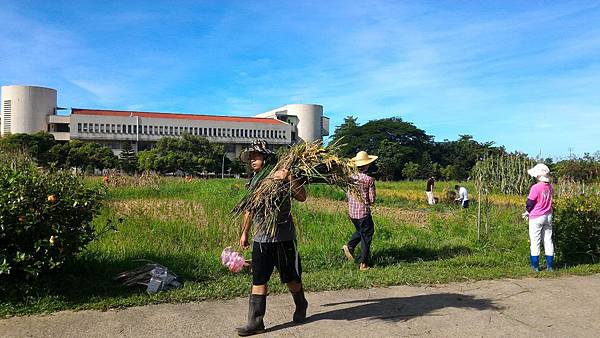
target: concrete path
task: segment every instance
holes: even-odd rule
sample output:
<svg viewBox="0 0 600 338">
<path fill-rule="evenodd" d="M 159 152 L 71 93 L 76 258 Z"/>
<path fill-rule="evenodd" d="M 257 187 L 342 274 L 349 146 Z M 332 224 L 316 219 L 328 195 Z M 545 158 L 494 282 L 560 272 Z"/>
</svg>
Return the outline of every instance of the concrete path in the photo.
<svg viewBox="0 0 600 338">
<path fill-rule="evenodd" d="M 290 324 L 293 309 L 291 295 L 269 296 L 265 321 L 269 330 L 263 337 L 384 337 L 417 336 L 450 337 L 600 337 L 600 275 L 583 277 L 570 277 L 558 279 L 533 279 L 486 281 L 425 287 L 396 287 L 312 293 L 307 294 L 310 305 L 308 322 L 302 325 Z M 234 327 L 244 323 L 247 309 L 247 298 L 233 300 L 147 306 L 105 312 L 89 311 L 72 312 L 66 311 L 47 316 L 19 317 L 0 320 L 0 337 L 235 337 Z"/>
</svg>

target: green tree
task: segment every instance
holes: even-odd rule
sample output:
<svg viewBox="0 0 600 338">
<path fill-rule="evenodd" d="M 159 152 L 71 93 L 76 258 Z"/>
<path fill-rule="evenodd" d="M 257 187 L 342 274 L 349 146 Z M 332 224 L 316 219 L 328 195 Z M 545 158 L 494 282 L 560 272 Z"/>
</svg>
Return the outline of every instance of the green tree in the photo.
<svg viewBox="0 0 600 338">
<path fill-rule="evenodd" d="M 163 173 L 175 172 L 180 170 L 186 173 L 220 172 L 221 168 L 221 161 L 224 150 L 223 146 L 218 144 L 211 144 L 206 138 L 192 135 L 186 134 L 181 137 L 164 137 L 159 140 L 154 148 L 149 150 L 143 151 L 138 154 L 138 165 L 141 170 L 151 170 Z"/>
<path fill-rule="evenodd" d="M 456 169 L 454 165 L 447 165 L 446 167 L 442 168 L 440 173 L 443 178 L 448 181 L 448 180 L 452 180 L 457 178 L 457 176 Z"/>
<path fill-rule="evenodd" d="M 127 173 L 131 174 L 135 172 L 137 168 L 137 162 L 138 160 L 135 151 L 132 146 L 131 142 L 124 142 L 122 150 L 119 156 L 120 168 Z"/>
<path fill-rule="evenodd" d="M 404 121 L 400 117 L 372 120 L 363 125 L 353 129 L 347 128 L 344 140 L 345 145 L 341 150 L 343 156 L 352 157 L 359 151 L 364 150 L 375 155 L 383 139 L 397 143 L 402 146 L 412 148 L 416 150 L 414 161 L 418 162 L 419 158 L 418 154 L 429 149 L 432 144 L 432 138 L 422 130 L 416 127 L 411 123 Z"/>
<path fill-rule="evenodd" d="M 411 147 L 401 145 L 400 143 L 389 140 L 383 140 L 376 152 L 379 157 L 375 163 L 377 168 L 376 175 L 383 180 L 398 180 L 404 177 L 402 170 L 407 162 L 415 157 L 416 150 Z"/>
<path fill-rule="evenodd" d="M 404 167 L 402 171 L 403 175 L 408 179 L 412 181 L 414 179 L 418 176 L 419 172 L 419 165 L 416 163 L 412 162 L 408 162 Z"/>
<path fill-rule="evenodd" d="M 69 168 L 74 167 L 84 169 L 89 172 L 95 169 L 109 169 L 116 168 L 118 164 L 118 159 L 113 153 L 111 149 L 103 145 L 91 142 L 83 142 L 79 140 L 72 140 L 67 143 L 54 145 L 49 151 L 49 155 L 50 161 L 63 168 Z"/>
<path fill-rule="evenodd" d="M 342 140 L 343 143 L 347 142 L 348 136 L 355 132 L 355 130 L 359 127 L 357 123 L 357 118 L 351 116 L 347 116 L 342 124 L 336 128 L 332 137 L 332 141 L 335 142 Z"/>
<path fill-rule="evenodd" d="M 47 166 L 51 160 L 49 152 L 51 148 L 57 144 L 53 135 L 46 132 L 36 132 L 38 133 L 31 134 L 19 133 L 10 135 L 0 138 L 0 149 L 11 151 L 18 150 L 25 150 L 36 162 L 39 166 Z"/>
<path fill-rule="evenodd" d="M 430 155 L 428 151 L 424 151 L 421 156 L 421 158 L 419 166 L 420 168 L 419 173 L 419 177 L 422 178 L 426 178 L 430 177 L 435 174 L 434 173 L 434 166 Z"/>
</svg>

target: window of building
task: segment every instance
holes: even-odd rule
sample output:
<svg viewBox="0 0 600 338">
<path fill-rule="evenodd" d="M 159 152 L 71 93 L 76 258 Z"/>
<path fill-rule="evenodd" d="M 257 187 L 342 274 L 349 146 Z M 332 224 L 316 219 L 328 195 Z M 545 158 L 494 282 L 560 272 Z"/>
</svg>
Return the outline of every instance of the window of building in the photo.
<svg viewBox="0 0 600 338">
<path fill-rule="evenodd" d="M 78 130 L 77 128 L 78 132 L 82 132 L 82 123 L 78 123 Z"/>
<path fill-rule="evenodd" d="M 133 125 L 133 133 L 136 134 L 137 134 L 137 125 Z"/>
<path fill-rule="evenodd" d="M 97 133 L 99 132 L 99 124 L 94 124 L 94 132 Z"/>
</svg>

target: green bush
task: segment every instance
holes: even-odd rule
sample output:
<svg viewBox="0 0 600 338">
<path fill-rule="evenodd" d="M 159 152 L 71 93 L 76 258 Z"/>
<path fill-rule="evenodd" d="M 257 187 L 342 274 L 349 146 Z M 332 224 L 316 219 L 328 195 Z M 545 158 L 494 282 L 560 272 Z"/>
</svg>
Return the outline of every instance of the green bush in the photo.
<svg viewBox="0 0 600 338">
<path fill-rule="evenodd" d="M 67 259 L 71 258 L 83 249 L 96 235 L 90 223 L 99 210 L 102 192 L 99 188 L 95 189 L 86 187 L 81 179 L 67 171 L 45 170 L 38 169 L 33 162 L 21 154 L 0 153 L 0 285 L 8 285 L 15 281 L 31 281 L 41 274 L 61 267 Z"/>
<path fill-rule="evenodd" d="M 587 195 L 570 197 L 558 200 L 554 209 L 554 231 L 557 247 L 557 252 L 561 258 L 569 262 L 596 261 L 600 256 L 600 196 L 594 195 Z"/>
</svg>

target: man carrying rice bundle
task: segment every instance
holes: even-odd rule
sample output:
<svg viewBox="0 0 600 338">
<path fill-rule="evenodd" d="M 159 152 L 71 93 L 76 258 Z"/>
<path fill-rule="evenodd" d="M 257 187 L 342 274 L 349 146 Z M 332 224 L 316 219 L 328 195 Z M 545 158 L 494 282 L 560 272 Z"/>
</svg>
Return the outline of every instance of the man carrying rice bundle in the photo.
<svg viewBox="0 0 600 338">
<path fill-rule="evenodd" d="M 244 336 L 264 332 L 263 318 L 265 313 L 267 288 L 267 283 L 275 266 L 278 269 L 281 281 L 287 284 L 292 294 L 296 307 L 293 317 L 294 322 L 299 323 L 305 321 L 308 304 L 305 298 L 301 278 L 302 271 L 296 243 L 296 229 L 290 212 L 292 198 L 303 202 L 307 195 L 303 185 L 317 183 L 325 184 L 358 194 L 358 187 L 352 177 L 356 172 L 356 167 L 347 160 L 339 157 L 339 145 L 335 142 L 325 146 L 319 141 L 296 144 L 290 148 L 275 161 L 275 156 L 268 148 L 266 141 L 258 140 L 253 142 L 251 147 L 240 155 L 241 160 L 251 165 L 254 175 L 248 186 L 248 192 L 231 211 L 235 214 L 244 216 L 244 224 L 240 242 L 241 247 L 249 247 L 248 238 L 249 229 L 253 226 L 255 232 L 252 256 L 253 281 L 247 326 L 238 329 L 238 334 Z"/>
<path fill-rule="evenodd" d="M 281 282 L 286 283 L 293 297 L 296 307 L 293 317 L 293 322 L 300 323 L 305 320 L 308 303 L 305 298 L 301 278 L 302 269 L 299 255 L 297 251 L 295 226 L 291 214 L 291 198 L 287 198 L 279 208 L 276 218 L 276 230 L 273 234 L 264 227 L 258 227 L 264 220 L 259 213 L 253 215 L 247 210 L 244 214 L 243 229 L 239 242 L 241 247 L 249 248 L 249 230 L 253 226 L 257 229 L 253 239 L 252 258 L 252 285 L 249 303 L 248 322 L 246 326 L 237 329 L 238 335 L 247 336 L 264 332 L 265 328 L 263 320 L 266 310 L 267 285 L 275 266 L 279 272 Z M 290 183 L 292 191 L 291 197 L 302 202 L 306 200 L 306 192 L 303 186 L 299 184 L 297 179 L 292 178 L 288 170 L 282 169 L 275 171 L 271 178 L 267 175 L 273 167 L 276 157 L 274 153 L 269 149 L 266 140 L 255 140 L 250 147 L 240 154 L 240 159 L 249 164 L 254 174 L 248 185 L 249 190 L 253 190 L 262 180 L 271 179 Z"/>
<path fill-rule="evenodd" d="M 358 183 L 360 196 L 354 196 L 350 191 L 347 194 L 349 209 L 349 216 L 356 230 L 351 237 L 347 244 L 342 247 L 344 254 L 350 261 L 354 261 L 354 251 L 359 242 L 361 245 L 361 252 L 359 260 L 359 269 L 362 271 L 370 269 L 369 264 L 370 248 L 374 232 L 374 223 L 372 217 L 370 208 L 375 201 L 376 193 L 374 179 L 367 175 L 369 165 L 379 157 L 371 155 L 364 151 L 360 151 L 351 161 L 355 164 L 359 171 L 352 178 Z"/>
</svg>

